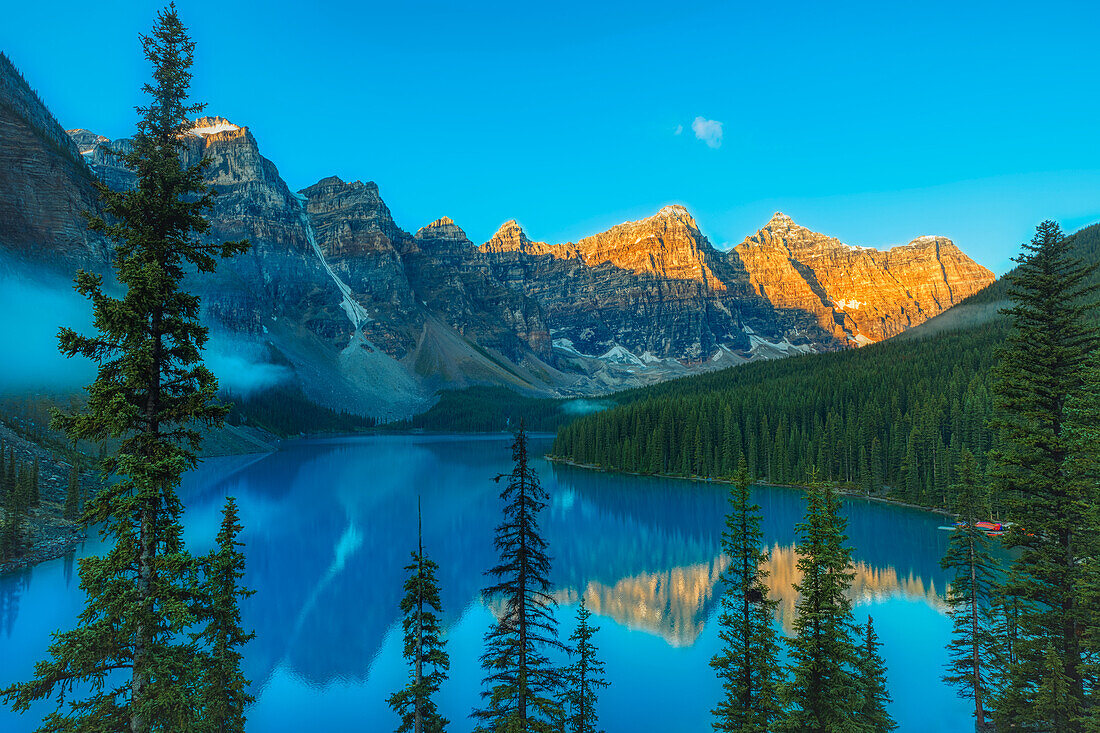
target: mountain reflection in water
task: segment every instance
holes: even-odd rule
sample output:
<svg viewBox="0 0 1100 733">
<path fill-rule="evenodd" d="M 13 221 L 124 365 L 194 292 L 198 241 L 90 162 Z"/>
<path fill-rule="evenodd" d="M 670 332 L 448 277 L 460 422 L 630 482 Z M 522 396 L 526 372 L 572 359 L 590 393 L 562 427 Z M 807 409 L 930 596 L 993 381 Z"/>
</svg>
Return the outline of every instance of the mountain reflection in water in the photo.
<svg viewBox="0 0 1100 733">
<path fill-rule="evenodd" d="M 490 479 L 511 467 L 508 437 L 388 436 L 299 441 L 270 456 L 209 460 L 187 477 L 182 493 L 187 506 L 187 542 L 196 553 L 212 547 L 225 495 L 239 499 L 247 556 L 246 584 L 258 592 L 243 605 L 244 622 L 258 634 L 245 651 L 245 670 L 259 699 L 250 714 L 261 733 L 291 725 L 290 705 L 322 705 L 334 725 L 345 716 L 379 730 L 393 727 L 382 692 L 404 674 L 397 637 L 404 570 L 415 542 L 417 496 L 421 498 L 426 551 L 438 562 L 445 622 L 453 649 L 452 681 L 443 690 L 455 731 L 468 730 L 466 714 L 477 698 L 477 650 L 491 612 L 480 599 L 485 570 L 494 564 L 493 531 L 500 518 L 499 486 Z M 700 699 L 682 714 L 704 726 L 717 687 L 706 661 L 717 642 L 713 628 L 725 562 L 720 550 L 728 486 L 591 472 L 539 460 L 536 465 L 551 499 L 541 521 L 552 557 L 552 580 L 560 601 L 563 636 L 570 632 L 573 606 L 582 592 L 602 629 L 609 671 L 618 671 L 602 720 L 607 731 L 625 730 L 612 722 L 654 719 L 657 713 L 616 707 L 616 690 L 673 689 L 672 675 L 683 678 Z M 937 563 L 948 538 L 928 513 L 844 499 L 856 564 L 851 596 L 858 606 L 876 604 L 875 623 L 895 599 L 914 612 L 920 607 L 942 617 L 944 577 Z M 0 686 L 26 675 L 49 643 L 49 632 L 73 622 L 82 602 L 70 558 L 0 579 Z M 780 601 L 777 622 L 789 630 L 796 598 L 791 585 L 797 580 L 794 525 L 803 518 L 804 496 L 798 490 L 756 487 L 752 498 L 762 509 L 772 596 Z M 941 696 L 940 668 L 914 669 L 913 676 Z M 34 724 L 0 710 L 0 730 L 31 731 Z M 886 647 L 892 675 L 906 674 L 895 661 L 913 650 L 896 645 Z M 908 692 L 895 690 L 896 713 L 903 718 Z M 340 709 L 339 694 L 356 700 L 354 713 Z M 548 449 L 549 439 L 535 438 L 533 454 Z M 98 552 L 97 541 L 88 541 L 81 553 Z M 889 619 L 882 619 L 884 639 L 889 635 Z M 938 620 L 927 634 L 941 634 Z"/>
</svg>

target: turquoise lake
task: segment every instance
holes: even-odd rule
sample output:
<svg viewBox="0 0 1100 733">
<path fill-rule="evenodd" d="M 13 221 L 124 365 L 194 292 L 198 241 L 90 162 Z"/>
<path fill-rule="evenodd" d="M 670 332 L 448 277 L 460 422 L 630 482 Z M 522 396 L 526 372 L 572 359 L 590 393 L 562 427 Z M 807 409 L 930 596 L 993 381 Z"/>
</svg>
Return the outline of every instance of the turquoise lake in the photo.
<svg viewBox="0 0 1100 733">
<path fill-rule="evenodd" d="M 410 551 L 416 544 L 416 497 L 421 496 L 426 551 L 439 563 L 451 672 L 438 701 L 454 732 L 470 731 L 469 711 L 479 700 L 481 639 L 492 618 L 478 594 L 495 559 L 492 542 L 500 506 L 494 476 L 510 469 L 510 436 L 385 436 L 300 440 L 271 455 L 209 459 L 187 477 L 182 492 L 187 508 L 187 543 L 197 553 L 212 547 L 225 495 L 238 497 L 248 557 L 246 584 L 258 592 L 244 606 L 245 623 L 258 634 L 245 650 L 245 670 L 257 701 L 248 711 L 248 731 L 391 731 L 398 723 L 384 700 L 405 682 L 398 606 Z M 571 633 L 577 600 L 583 594 L 600 628 L 596 638 L 612 684 L 600 697 L 600 726 L 608 732 L 710 732 L 710 713 L 720 689 L 707 660 L 717 651 L 718 578 L 724 564 L 720 549 L 728 486 L 591 472 L 538 459 L 537 467 L 551 500 L 540 521 L 550 547 L 562 639 Z M 894 716 L 902 733 L 960 733 L 973 730 L 968 704 L 941 682 L 950 623 L 944 609 L 945 576 L 937 564 L 949 538 L 938 515 L 856 499 L 843 502 L 856 563 L 853 593 L 857 623 L 871 615 L 884 644 Z M 48 645 L 52 630 L 71 628 L 83 604 L 72 555 L 0 579 L 0 687 L 28 677 Z M 789 629 L 795 599 L 789 585 L 795 579 L 794 526 L 801 518 L 805 499 L 798 489 L 756 487 L 753 499 L 761 506 L 769 549 L 772 593 L 781 603 L 778 625 Z M 51 706 L 40 706 L 24 717 L 0 708 L 0 732 L 31 732 Z M 532 453 L 548 450 L 549 438 L 535 437 Z M 74 556 L 96 552 L 99 540 L 89 540 Z"/>
</svg>

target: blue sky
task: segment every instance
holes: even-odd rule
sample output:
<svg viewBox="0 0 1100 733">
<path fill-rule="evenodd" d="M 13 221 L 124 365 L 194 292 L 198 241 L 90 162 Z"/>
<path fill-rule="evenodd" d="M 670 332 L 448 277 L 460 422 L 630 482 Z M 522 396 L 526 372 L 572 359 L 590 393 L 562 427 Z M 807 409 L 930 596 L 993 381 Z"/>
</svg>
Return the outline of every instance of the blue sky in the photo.
<svg viewBox="0 0 1100 733">
<path fill-rule="evenodd" d="M 193 94 L 213 112 L 249 127 L 295 191 L 327 175 L 376 181 L 400 226 L 412 231 L 438 216 L 449 215 L 477 242 L 485 241 L 505 219 L 516 218 L 534 240 L 567 241 L 676 202 L 687 206 L 716 246 L 733 246 L 780 209 L 805 225 L 855 244 L 879 246 L 906 242 L 925 232 L 946 235 L 999 274 L 1039 220 L 1052 217 L 1071 230 L 1100 219 L 1100 56 L 1094 52 L 1100 9 L 1094 2 L 890 3 L 581 2 L 558 0 L 552 3 L 321 2 L 179 0 L 180 13 L 198 43 Z M 0 44 L 66 127 L 85 127 L 113 138 L 130 135 L 147 70 L 135 36 L 151 26 L 157 4 L 147 2 L 6 3 Z"/>
</svg>

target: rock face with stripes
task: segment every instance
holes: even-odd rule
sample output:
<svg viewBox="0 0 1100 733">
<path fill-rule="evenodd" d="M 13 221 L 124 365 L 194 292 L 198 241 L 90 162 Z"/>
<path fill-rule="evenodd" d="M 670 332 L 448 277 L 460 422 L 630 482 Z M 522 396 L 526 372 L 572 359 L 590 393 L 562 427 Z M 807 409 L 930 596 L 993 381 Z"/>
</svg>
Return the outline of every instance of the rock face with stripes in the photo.
<svg viewBox="0 0 1100 733">
<path fill-rule="evenodd" d="M 798 309 L 814 313 L 822 329 L 832 333 L 836 339 L 862 344 L 883 340 L 929 319 L 993 282 L 994 274 L 969 258 L 948 238 L 941 236 L 920 236 L 907 244 L 883 250 L 849 245 L 796 224 L 790 217 L 777 212 L 767 225 L 735 247 L 732 254 L 745 268 L 755 291 L 777 308 Z"/>
</svg>

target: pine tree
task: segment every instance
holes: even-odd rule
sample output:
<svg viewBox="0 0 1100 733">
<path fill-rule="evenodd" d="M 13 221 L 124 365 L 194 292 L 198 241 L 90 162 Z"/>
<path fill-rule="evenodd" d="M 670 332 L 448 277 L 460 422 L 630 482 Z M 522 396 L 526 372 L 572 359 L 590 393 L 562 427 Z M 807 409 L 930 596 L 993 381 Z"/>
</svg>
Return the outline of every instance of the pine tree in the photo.
<svg viewBox="0 0 1100 733">
<path fill-rule="evenodd" d="M 63 516 L 66 520 L 75 521 L 79 517 L 81 509 L 81 501 L 79 479 L 79 469 L 75 464 L 70 471 L 69 481 L 63 508 Z"/>
<path fill-rule="evenodd" d="M 809 491 L 805 520 L 798 524 L 798 566 L 803 578 L 794 588 L 800 593 L 794 624 L 794 635 L 789 641 L 792 677 L 784 689 L 784 702 L 788 708 L 780 729 L 794 733 L 851 733 L 853 718 L 859 705 L 856 672 L 858 660 L 853 638 L 854 630 L 851 601 L 845 595 L 853 576 L 851 569 L 852 550 L 844 544 L 846 521 L 839 514 L 840 502 L 831 486 Z"/>
<path fill-rule="evenodd" d="M 975 525 L 985 517 L 976 461 L 970 451 L 964 449 L 958 470 L 956 509 L 960 524 L 952 535 L 940 566 L 950 573 L 947 601 L 953 624 L 952 636 L 947 647 L 949 655 L 948 673 L 943 680 L 957 687 L 963 696 L 974 700 L 975 726 L 980 730 L 986 726 L 986 706 L 988 694 L 988 672 L 986 668 L 990 644 L 991 624 L 990 611 L 992 607 L 996 578 L 996 565 L 990 552 L 988 536 Z"/>
<path fill-rule="evenodd" d="M 7 491 L 16 491 L 17 466 L 14 451 L 14 447 L 9 448 L 9 458 L 7 462 L 6 483 Z"/>
<path fill-rule="evenodd" d="M 399 605 L 403 615 L 404 656 L 411 666 L 409 684 L 388 698 L 388 704 L 402 718 L 396 733 L 442 733 L 449 721 L 442 717 L 433 698 L 446 678 L 449 667 L 449 657 L 445 649 L 440 622 L 442 611 L 439 586 L 436 575 L 439 566 L 424 553 L 418 500 L 418 550 L 411 554 L 412 562 L 404 568 L 410 573 L 404 585 L 405 595 Z"/>
<path fill-rule="evenodd" d="M 879 651 L 881 644 L 873 628 L 873 619 L 870 616 L 863 630 L 863 639 L 858 649 L 858 662 L 857 666 L 859 707 L 855 722 L 869 733 L 887 733 L 898 727 L 887 710 L 887 705 L 891 700 L 887 688 L 885 663 Z"/>
<path fill-rule="evenodd" d="M 29 474 L 29 486 L 30 506 L 39 507 L 41 502 L 40 487 L 40 469 L 38 456 L 36 456 L 30 469 Z"/>
<path fill-rule="evenodd" d="M 579 602 L 576 627 L 570 638 L 570 652 L 574 659 L 566 669 L 564 675 L 565 690 L 562 698 L 562 707 L 565 714 L 565 730 L 569 733 L 598 733 L 598 714 L 596 708 L 598 700 L 598 690 L 611 684 L 605 679 L 604 665 L 597 657 L 598 649 L 591 639 L 600 628 L 590 623 L 591 614 L 582 595 Z"/>
<path fill-rule="evenodd" d="M 205 559 L 203 571 L 205 605 L 198 614 L 198 621 L 205 621 L 204 629 L 194 638 L 205 646 L 207 652 L 200 661 L 201 669 L 199 674 L 202 716 L 200 730 L 212 733 L 243 733 L 245 721 L 244 708 L 255 699 L 246 691 L 250 683 L 243 675 L 241 668 L 243 646 L 256 635 L 242 629 L 239 602 L 255 593 L 241 585 L 244 574 L 245 557 L 239 537 L 244 528 L 240 523 L 235 498 L 228 497 L 223 510 L 223 517 L 216 541 L 217 547 Z"/>
<path fill-rule="evenodd" d="M 37 665 L 34 680 L 8 687 L 3 694 L 16 711 L 25 711 L 35 701 L 56 696 L 60 710 L 47 715 L 40 730 L 149 732 L 187 729 L 192 719 L 196 651 L 184 634 L 194 619 L 196 564 L 183 545 L 178 485 L 182 473 L 195 465 L 201 425 L 219 425 L 227 410 L 214 402 L 217 385 L 213 374 L 201 365 L 201 351 L 208 334 L 198 321 L 199 299 L 180 287 L 185 271 L 212 272 L 219 258 L 245 250 L 246 243 L 205 244 L 195 239 L 209 229 L 202 215 L 212 204 L 212 195 L 202 179 L 206 163 L 184 168 L 180 158 L 189 115 L 200 108 L 186 102 L 194 47 L 173 6 L 161 11 L 151 35 L 140 40 L 153 69 L 153 80 L 143 88 L 151 100 L 141 115 L 131 151 L 120 158 L 136 175 L 136 187 L 116 193 L 99 184 L 103 214 L 89 216 L 89 227 L 116 241 L 113 264 L 122 295 L 114 298 L 102 288 L 102 276 L 79 270 L 75 288 L 91 300 L 97 333 L 87 337 L 64 327 L 59 334 L 61 351 L 68 356 L 83 355 L 99 364 L 84 411 L 56 416 L 54 424 L 73 440 L 117 440 L 117 451 L 105 461 L 104 471 L 110 478 L 84 512 L 89 524 L 99 525 L 110 548 L 104 556 L 80 560 L 80 585 L 88 598 L 78 628 L 56 635 L 47 660 Z M 75 686 L 83 692 L 74 700 L 69 695 Z"/>
<path fill-rule="evenodd" d="M 558 641 L 549 578 L 550 561 L 545 540 L 539 535 L 538 516 L 549 498 L 529 462 L 526 435 L 522 422 L 512 447 L 513 471 L 496 479 L 507 478 L 507 483 L 500 495 L 504 503 L 504 519 L 496 531 L 495 546 L 500 556 L 500 563 L 485 573 L 496 581 L 482 592 L 487 601 L 500 601 L 499 619 L 485 635 L 486 650 L 480 658 L 486 673 L 482 695 L 484 706 L 473 713 L 479 731 L 548 733 L 560 727 L 561 711 L 557 701 L 561 688 L 561 673 L 552 666 L 548 653 L 563 650 L 563 645 Z"/>
<path fill-rule="evenodd" d="M 1091 279 L 1095 269 L 1073 258 L 1057 224 L 1047 221 L 1040 224 L 1009 280 L 1013 307 L 1004 311 L 1014 323 L 1000 356 L 995 391 L 1000 448 L 995 455 L 995 473 L 1016 525 L 1006 536 L 1008 546 L 1019 550 L 1004 586 L 1004 594 L 1020 599 L 1019 635 L 1015 662 L 1009 671 L 1016 696 L 998 703 L 998 720 L 1014 726 L 1071 730 L 1064 725 L 1086 709 L 1082 640 L 1090 614 L 1080 603 L 1080 590 L 1087 561 L 1093 492 L 1070 480 L 1066 403 L 1083 385 L 1087 356 L 1100 342 L 1091 321 L 1096 288 Z M 1033 703 L 1049 666 L 1047 658 L 1050 648 L 1059 657 L 1061 673 L 1069 680 L 1065 706 L 1056 710 L 1057 719 L 1042 719 L 1043 708 Z"/>
<path fill-rule="evenodd" d="M 731 489 L 722 546 L 729 563 L 722 577 L 724 587 L 719 618 L 721 649 L 710 662 L 722 683 L 724 697 L 712 711 L 715 731 L 763 733 L 772 730 L 781 712 L 778 696 L 782 679 L 777 632 L 772 621 L 777 602 L 769 598 L 766 582 L 767 570 L 762 567 L 768 558 L 764 548 L 759 505 L 751 504 L 749 496 L 750 483 L 746 462 L 742 459 L 739 464 L 734 484 Z"/>
<path fill-rule="evenodd" d="M 24 526 L 26 518 L 25 511 L 17 491 L 13 487 L 7 491 L 4 500 L 4 509 L 5 517 L 4 522 L 0 529 L 0 558 L 9 559 L 21 556 L 24 550 L 25 540 Z"/>
<path fill-rule="evenodd" d="M 16 492 L 19 508 L 25 512 L 34 506 L 33 481 L 29 468 L 25 463 L 18 466 L 16 477 Z"/>
</svg>

